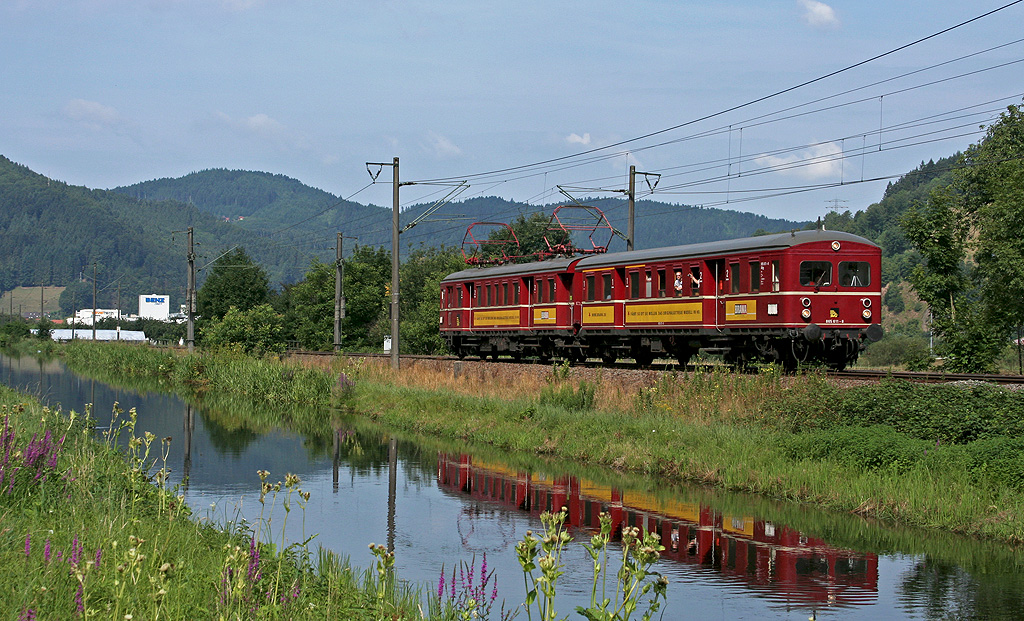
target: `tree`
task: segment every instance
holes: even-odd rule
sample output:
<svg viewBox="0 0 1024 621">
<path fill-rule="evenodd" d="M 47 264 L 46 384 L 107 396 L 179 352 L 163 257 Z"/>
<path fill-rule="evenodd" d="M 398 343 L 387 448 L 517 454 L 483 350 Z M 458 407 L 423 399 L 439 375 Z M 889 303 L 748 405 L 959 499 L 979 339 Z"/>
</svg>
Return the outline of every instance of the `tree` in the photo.
<svg viewBox="0 0 1024 621">
<path fill-rule="evenodd" d="M 244 311 L 232 306 L 222 318 L 208 321 L 202 328 L 203 345 L 214 346 L 237 346 L 247 353 L 258 355 L 273 352 L 283 352 L 286 344 L 282 338 L 283 326 L 283 318 L 268 304 L 262 304 Z"/>
<path fill-rule="evenodd" d="M 923 257 L 910 276 L 910 282 L 932 311 L 934 332 L 942 337 L 949 369 L 960 371 L 991 371 L 1012 327 L 1024 325 L 1024 245 L 1019 236 L 1024 227 L 1024 116 L 1018 106 L 1010 106 L 988 130 L 980 143 L 971 146 L 959 159 L 960 167 L 947 185 L 932 191 L 926 203 L 911 208 L 901 220 L 907 239 Z"/>
<path fill-rule="evenodd" d="M 413 354 L 438 354 L 447 352 L 447 347 L 439 332 L 439 313 L 440 281 L 449 274 L 465 268 L 461 254 L 456 248 L 421 248 L 412 251 L 401 268 L 400 326 L 403 352 Z"/>
<path fill-rule="evenodd" d="M 197 295 L 197 313 L 205 319 L 218 319 L 224 317 L 230 308 L 234 307 L 241 311 L 246 311 L 268 302 L 270 298 L 269 281 L 265 271 L 251 260 L 243 248 L 239 247 L 224 254 L 213 262 L 210 272 Z"/>
<path fill-rule="evenodd" d="M 333 328 L 335 285 L 335 266 L 314 259 L 302 281 L 285 288 L 283 296 L 284 300 L 285 328 L 289 339 L 297 342 L 302 349 L 327 351 L 333 347 Z"/>
</svg>

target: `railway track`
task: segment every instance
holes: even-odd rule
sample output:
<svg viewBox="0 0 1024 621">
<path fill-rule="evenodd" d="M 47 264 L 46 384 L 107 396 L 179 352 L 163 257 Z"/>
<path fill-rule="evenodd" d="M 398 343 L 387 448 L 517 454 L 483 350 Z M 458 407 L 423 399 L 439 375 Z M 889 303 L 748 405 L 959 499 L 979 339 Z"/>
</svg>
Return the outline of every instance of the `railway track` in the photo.
<svg viewBox="0 0 1024 621">
<path fill-rule="evenodd" d="M 887 378 L 901 379 L 924 383 L 941 383 L 971 381 L 984 382 L 1005 385 L 1024 384 L 1024 376 L 1020 375 L 953 373 L 937 371 L 914 372 L 864 369 L 849 369 L 842 371 L 829 371 L 829 375 L 840 379 L 875 381 Z M 401 360 L 459 361 L 456 356 L 415 355 L 400 355 Z M 670 362 L 656 362 L 648 366 L 648 370 L 661 371 L 679 370 L 678 365 Z M 293 350 L 290 354 L 304 356 L 334 356 L 333 352 Z M 388 359 L 390 354 L 382 353 L 347 353 L 348 357 L 377 358 Z M 596 360 L 589 360 L 582 363 L 573 363 L 573 366 L 595 368 L 608 366 Z M 610 368 L 636 368 L 635 363 L 619 361 Z M 535 365 L 540 363 L 536 361 L 527 361 L 515 363 L 508 360 L 502 360 L 491 364 L 524 364 Z M 720 365 L 701 365 L 706 370 L 713 370 Z M 688 368 L 695 368 L 693 364 Z"/>
</svg>

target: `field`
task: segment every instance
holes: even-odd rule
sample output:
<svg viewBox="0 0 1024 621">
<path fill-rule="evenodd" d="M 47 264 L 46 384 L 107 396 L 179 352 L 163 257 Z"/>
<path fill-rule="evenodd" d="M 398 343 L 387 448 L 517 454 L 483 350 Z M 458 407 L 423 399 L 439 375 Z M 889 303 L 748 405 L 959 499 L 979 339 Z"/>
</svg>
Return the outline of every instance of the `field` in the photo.
<svg viewBox="0 0 1024 621">
<path fill-rule="evenodd" d="M 11 291 L 4 292 L 0 298 L 0 314 L 19 314 L 24 317 L 30 317 L 37 318 L 40 308 L 40 287 L 18 287 Z M 61 286 L 48 286 L 44 288 L 42 304 L 44 313 L 52 319 L 64 319 L 60 315 L 59 299 L 65 288 Z"/>
</svg>

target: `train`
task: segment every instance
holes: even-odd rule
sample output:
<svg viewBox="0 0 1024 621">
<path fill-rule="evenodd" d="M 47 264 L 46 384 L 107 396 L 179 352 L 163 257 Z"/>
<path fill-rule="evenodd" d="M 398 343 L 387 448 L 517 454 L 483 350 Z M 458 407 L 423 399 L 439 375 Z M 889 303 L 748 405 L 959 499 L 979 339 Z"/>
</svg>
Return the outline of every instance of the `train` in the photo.
<svg viewBox="0 0 1024 621">
<path fill-rule="evenodd" d="M 881 247 L 861 236 L 819 228 L 654 249 L 589 254 L 466 269 L 446 276 L 440 283 L 440 333 L 452 352 L 462 358 L 564 360 L 577 363 L 595 357 L 607 364 L 629 358 L 642 367 L 667 357 L 684 366 L 697 354 L 720 355 L 726 363 L 740 367 L 756 363 L 776 363 L 790 371 L 802 364 L 817 364 L 840 370 L 855 362 L 868 343 L 881 340 Z"/>
</svg>

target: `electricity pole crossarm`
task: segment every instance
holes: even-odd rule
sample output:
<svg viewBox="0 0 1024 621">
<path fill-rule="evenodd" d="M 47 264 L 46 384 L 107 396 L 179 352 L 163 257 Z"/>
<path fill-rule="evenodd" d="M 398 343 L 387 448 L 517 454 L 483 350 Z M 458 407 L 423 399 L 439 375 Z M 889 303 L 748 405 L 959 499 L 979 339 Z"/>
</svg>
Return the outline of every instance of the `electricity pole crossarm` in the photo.
<svg viewBox="0 0 1024 621">
<path fill-rule="evenodd" d="M 441 207 L 449 203 L 471 186 L 466 181 L 462 181 L 447 194 L 436 202 L 415 219 L 400 230 L 400 233 L 404 233 L 423 221 L 427 218 L 435 213 Z M 405 185 L 412 185 L 415 183 L 402 184 Z"/>
</svg>

